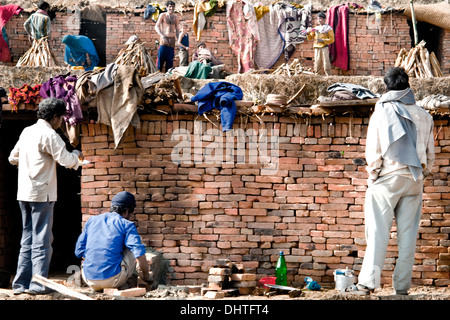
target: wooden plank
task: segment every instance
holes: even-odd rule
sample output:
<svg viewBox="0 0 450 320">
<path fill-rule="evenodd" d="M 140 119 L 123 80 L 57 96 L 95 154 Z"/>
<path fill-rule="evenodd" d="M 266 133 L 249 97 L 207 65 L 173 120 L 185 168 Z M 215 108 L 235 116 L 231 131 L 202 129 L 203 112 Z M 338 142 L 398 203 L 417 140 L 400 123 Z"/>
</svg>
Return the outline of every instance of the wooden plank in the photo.
<svg viewBox="0 0 450 320">
<path fill-rule="evenodd" d="M 326 101 L 320 102 L 319 106 L 322 107 L 337 107 L 344 106 L 342 107 L 355 106 L 360 106 L 375 105 L 379 98 L 374 98 L 372 99 L 368 99 L 348 100 L 344 100 Z"/>
<path fill-rule="evenodd" d="M 42 276 L 38 275 L 33 275 L 32 280 L 43 285 L 59 292 L 65 295 L 82 300 L 96 300 L 92 298 L 76 291 L 72 290 L 68 288 L 63 285 L 57 283 Z"/>
</svg>

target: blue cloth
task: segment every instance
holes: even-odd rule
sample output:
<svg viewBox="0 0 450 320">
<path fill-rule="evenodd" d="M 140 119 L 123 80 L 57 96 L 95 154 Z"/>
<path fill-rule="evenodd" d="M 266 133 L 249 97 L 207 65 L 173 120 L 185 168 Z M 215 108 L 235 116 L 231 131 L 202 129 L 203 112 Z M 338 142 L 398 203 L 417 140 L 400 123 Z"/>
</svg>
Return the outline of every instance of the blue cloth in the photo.
<svg viewBox="0 0 450 320">
<path fill-rule="evenodd" d="M 207 84 L 199 90 L 197 94 L 191 98 L 192 102 L 198 101 L 198 111 L 200 115 L 213 109 L 217 109 L 221 111 L 221 119 L 222 131 L 226 131 L 232 129 L 236 113 L 236 109 L 235 100 L 241 100 L 243 97 L 242 89 L 236 85 L 226 82 L 213 82 Z"/>
<path fill-rule="evenodd" d="M 21 210 L 23 230 L 22 232 L 21 245 L 17 267 L 17 271 L 12 284 L 13 291 L 23 292 L 26 288 L 38 292 L 45 291 L 47 288 L 40 284 L 32 281 L 32 275 L 37 274 L 47 278 L 52 254 L 52 248 L 51 244 L 53 240 L 53 236 L 52 231 L 54 202 L 31 202 L 19 201 L 19 205 Z"/>
<path fill-rule="evenodd" d="M 65 35 L 62 41 L 65 45 L 65 50 L 64 61 L 69 64 L 73 66 L 83 66 L 86 71 L 91 70 L 99 64 L 99 58 L 95 47 L 91 39 L 86 36 L 80 35 Z M 91 61 L 91 65 L 88 65 L 86 59 L 86 54 L 88 54 Z"/>
<path fill-rule="evenodd" d="M 381 121 L 385 124 L 380 129 L 380 136 L 383 158 L 398 162 L 408 166 L 415 181 L 417 181 L 423 170 L 416 148 L 417 138 L 417 130 L 415 124 L 410 115 L 405 105 L 411 105 L 416 103 L 414 94 L 410 88 L 403 90 L 392 90 L 383 95 L 376 104 L 376 108 L 383 111 L 381 113 Z"/>
<path fill-rule="evenodd" d="M 166 72 L 173 67 L 174 51 L 175 49 L 172 47 L 160 45 L 160 46 L 157 53 L 157 69 L 162 72 L 163 70 L 164 64 L 165 66 L 165 70 Z"/>
<path fill-rule="evenodd" d="M 135 227 L 134 223 L 122 217 L 117 213 L 112 213 L 108 212 L 103 214 L 91 217 L 87 222 L 83 231 L 76 242 L 75 255 L 80 258 L 84 256 L 83 271 L 88 280 L 104 280 L 112 277 L 118 274 L 121 270 L 122 253 L 126 246 L 133 254 L 137 258 L 145 254 L 146 250 Z"/>
</svg>

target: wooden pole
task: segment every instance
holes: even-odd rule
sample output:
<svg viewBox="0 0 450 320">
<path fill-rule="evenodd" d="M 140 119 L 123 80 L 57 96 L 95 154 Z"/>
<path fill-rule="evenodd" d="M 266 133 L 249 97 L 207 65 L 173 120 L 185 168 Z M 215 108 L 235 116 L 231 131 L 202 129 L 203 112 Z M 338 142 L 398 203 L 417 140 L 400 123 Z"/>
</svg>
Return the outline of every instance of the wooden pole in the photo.
<svg viewBox="0 0 450 320">
<path fill-rule="evenodd" d="M 411 10 L 412 20 L 414 35 L 414 45 L 417 46 L 419 41 L 418 40 L 417 23 L 415 16 L 413 0 L 410 0 L 410 4 Z"/>
<path fill-rule="evenodd" d="M 77 292 L 66 287 L 53 281 L 39 275 L 35 274 L 32 278 L 32 280 L 50 288 L 59 292 L 65 295 L 67 295 L 74 298 L 82 300 L 94 300 L 94 299 L 81 293 Z"/>
</svg>

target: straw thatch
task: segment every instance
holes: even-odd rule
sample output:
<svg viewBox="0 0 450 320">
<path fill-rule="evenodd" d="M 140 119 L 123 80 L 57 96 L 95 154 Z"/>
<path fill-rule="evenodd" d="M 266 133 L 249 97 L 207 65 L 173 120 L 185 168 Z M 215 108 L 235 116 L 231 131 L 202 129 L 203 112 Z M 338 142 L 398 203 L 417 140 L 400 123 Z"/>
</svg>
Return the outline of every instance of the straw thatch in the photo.
<svg viewBox="0 0 450 320">
<path fill-rule="evenodd" d="M 244 100 L 259 103 L 264 103 L 268 94 L 276 94 L 285 95 L 289 98 L 294 96 L 303 85 L 306 85 L 299 96 L 295 99 L 294 103 L 300 105 L 309 105 L 316 104 L 318 96 L 329 96 L 327 88 L 336 83 L 350 83 L 362 86 L 368 89 L 375 94 L 383 94 L 385 91 L 385 86 L 382 77 L 364 76 L 324 76 L 303 74 L 290 77 L 270 75 L 240 74 L 227 76 L 226 80 L 241 87 L 244 93 Z M 450 96 L 450 80 L 447 76 L 446 78 L 436 78 L 422 79 L 410 78 L 410 84 L 415 93 L 417 101 L 429 95 L 436 94 L 441 94 Z"/>
</svg>

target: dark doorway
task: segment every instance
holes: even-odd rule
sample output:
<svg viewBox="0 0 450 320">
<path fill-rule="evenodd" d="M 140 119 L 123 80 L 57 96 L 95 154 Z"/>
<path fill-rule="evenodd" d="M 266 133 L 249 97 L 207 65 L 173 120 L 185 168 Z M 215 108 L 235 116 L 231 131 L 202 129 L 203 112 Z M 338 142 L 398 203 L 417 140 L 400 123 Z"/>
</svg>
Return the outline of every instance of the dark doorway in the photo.
<svg viewBox="0 0 450 320">
<path fill-rule="evenodd" d="M 96 49 L 99 59 L 99 67 L 106 67 L 106 23 L 102 21 L 97 21 L 85 19 L 81 18 L 80 29 L 80 34 L 89 37 L 92 41 Z M 103 12 L 104 21 L 106 21 L 106 16 Z"/>
<path fill-rule="evenodd" d="M 419 42 L 423 40 L 427 43 L 425 46 L 430 54 L 433 51 L 440 63 L 442 63 L 440 54 L 443 41 L 443 29 L 434 25 L 427 23 L 428 22 L 417 21 L 417 26 L 418 40 Z M 412 22 L 411 20 L 407 20 L 410 27 L 411 47 L 415 47 L 414 40 L 414 32 Z"/>
<path fill-rule="evenodd" d="M 80 181 L 81 169 L 73 170 L 58 166 L 57 168 L 58 184 L 58 200 L 55 205 L 54 214 L 53 234 L 54 238 L 53 243 L 53 254 L 50 269 L 50 273 L 66 273 L 67 269 L 70 265 L 80 265 L 79 259 L 75 257 L 74 252 L 76 240 L 81 231 L 81 223 L 82 217 L 81 213 L 80 190 L 81 186 Z M 16 199 L 17 189 L 17 168 L 9 163 L 7 158 L 17 141 L 23 129 L 28 126 L 34 124 L 37 120 L 22 120 L 24 119 L 12 120 L 7 119 L 2 121 L 0 145 L 1 150 L 4 155 L 0 160 L 0 164 L 5 168 L 5 177 L 8 182 L 0 188 L 0 192 L 4 192 L 4 206 L 8 223 L 7 237 L 6 238 L 8 269 L 11 273 L 15 273 L 17 265 L 17 260 L 20 248 L 20 240 L 22 232 L 22 222 L 20 209 Z M 70 151 L 74 149 L 66 142 Z M 20 118 L 19 114 L 14 117 Z M 63 135 L 63 140 L 67 140 Z"/>
</svg>

